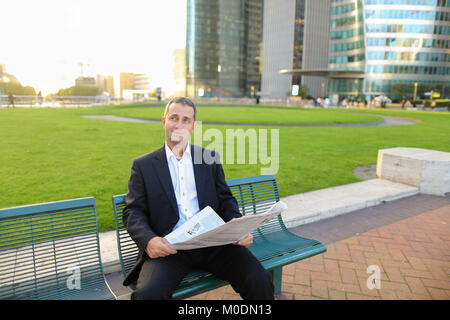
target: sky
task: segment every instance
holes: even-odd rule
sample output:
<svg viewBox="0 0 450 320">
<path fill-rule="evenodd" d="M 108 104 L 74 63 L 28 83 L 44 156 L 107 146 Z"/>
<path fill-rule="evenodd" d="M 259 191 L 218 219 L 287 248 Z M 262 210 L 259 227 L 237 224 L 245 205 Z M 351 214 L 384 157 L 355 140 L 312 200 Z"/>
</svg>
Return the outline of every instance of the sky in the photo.
<svg viewBox="0 0 450 320">
<path fill-rule="evenodd" d="M 23 85 L 29 85 L 45 94 L 74 85 L 76 77 L 81 74 L 79 62 L 84 63 L 84 72 L 94 76 L 98 74 L 118 76 L 119 72 L 149 73 L 151 86 L 167 88 L 173 85 L 173 70 L 174 64 L 173 49 L 185 48 L 186 28 L 186 0 L 9 0 L 0 0 L 0 64 L 5 64 L 7 73 L 14 74 Z"/>
</svg>

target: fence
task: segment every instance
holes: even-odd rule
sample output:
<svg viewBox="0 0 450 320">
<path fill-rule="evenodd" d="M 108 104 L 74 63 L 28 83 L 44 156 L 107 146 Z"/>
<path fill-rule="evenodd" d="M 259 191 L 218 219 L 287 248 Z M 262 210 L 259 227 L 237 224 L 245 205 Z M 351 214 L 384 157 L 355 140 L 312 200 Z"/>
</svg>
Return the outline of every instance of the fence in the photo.
<svg viewBox="0 0 450 320">
<path fill-rule="evenodd" d="M 0 95 L 0 107 L 70 107 L 83 107 L 101 105 L 136 103 L 157 102 L 157 98 L 152 97 L 148 98 L 131 99 L 117 98 L 106 96 L 53 96 L 45 97 L 21 95 L 14 95 L 12 104 L 8 95 Z M 313 105 L 313 100 L 304 100 L 293 98 L 288 99 L 260 99 L 259 104 L 264 105 L 304 106 Z M 194 102 L 225 103 L 234 103 L 241 104 L 256 105 L 256 98 L 247 98 L 194 98 Z M 168 98 L 161 100 L 161 103 L 166 103 Z"/>
<path fill-rule="evenodd" d="M 97 105 L 105 105 L 113 103 L 113 99 L 108 96 L 51 96 L 47 97 L 20 95 L 14 95 L 11 102 L 9 95 L 0 95 L 0 107 L 69 107 L 77 107 Z"/>
</svg>

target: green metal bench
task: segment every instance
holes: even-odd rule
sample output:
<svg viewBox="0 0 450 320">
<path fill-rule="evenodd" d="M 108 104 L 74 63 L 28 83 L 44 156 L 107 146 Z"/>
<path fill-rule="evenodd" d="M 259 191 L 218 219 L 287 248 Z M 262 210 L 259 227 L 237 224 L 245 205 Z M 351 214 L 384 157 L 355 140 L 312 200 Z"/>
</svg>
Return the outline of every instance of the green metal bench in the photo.
<svg viewBox="0 0 450 320">
<path fill-rule="evenodd" d="M 84 198 L 0 209 L 0 300 L 91 300 L 115 299 L 105 280 L 100 254 L 95 201 L 93 197 Z"/>
<path fill-rule="evenodd" d="M 286 228 L 280 215 L 253 232 L 254 241 L 249 249 L 261 262 L 264 267 L 271 273 L 276 293 L 281 292 L 282 276 L 282 266 L 325 252 L 327 248 L 318 241 L 302 238 L 292 233 Z M 243 215 L 263 213 L 275 203 L 280 200 L 276 180 L 273 175 L 258 176 L 226 180 L 239 205 L 240 211 Z M 123 275 L 125 276 L 135 263 L 138 253 L 137 247 L 124 227 L 122 220 L 122 211 L 125 205 L 125 195 L 117 195 L 112 198 L 115 216 L 118 248 Z M 209 273 L 199 270 L 195 270 L 185 277 L 173 295 L 173 299 L 183 299 L 228 284 L 228 283 L 214 277 Z"/>
</svg>

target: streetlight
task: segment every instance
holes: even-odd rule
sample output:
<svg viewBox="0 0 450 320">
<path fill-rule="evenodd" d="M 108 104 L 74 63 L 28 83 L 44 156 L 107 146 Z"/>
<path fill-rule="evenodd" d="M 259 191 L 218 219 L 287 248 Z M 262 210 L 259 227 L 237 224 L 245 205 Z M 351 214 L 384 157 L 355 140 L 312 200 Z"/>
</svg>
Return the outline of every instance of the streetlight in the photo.
<svg viewBox="0 0 450 320">
<path fill-rule="evenodd" d="M 221 64 L 218 64 L 217 71 L 219 75 L 218 78 L 218 101 L 220 101 L 220 74 L 222 70 L 222 68 Z"/>
<path fill-rule="evenodd" d="M 414 99 L 413 99 L 415 102 L 417 95 L 418 82 L 415 82 L 414 85 Z"/>
</svg>

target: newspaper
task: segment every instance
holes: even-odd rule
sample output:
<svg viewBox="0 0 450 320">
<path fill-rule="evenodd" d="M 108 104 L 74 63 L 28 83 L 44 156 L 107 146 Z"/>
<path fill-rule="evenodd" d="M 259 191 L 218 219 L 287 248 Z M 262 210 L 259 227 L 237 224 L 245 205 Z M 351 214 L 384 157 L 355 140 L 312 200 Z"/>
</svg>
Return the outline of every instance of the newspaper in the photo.
<svg viewBox="0 0 450 320">
<path fill-rule="evenodd" d="M 212 208 L 207 207 L 201 211 L 177 229 L 165 237 L 174 249 L 179 250 L 186 250 L 214 246 L 224 245 L 234 243 L 246 237 L 245 236 L 271 220 L 288 207 L 284 202 L 279 201 L 264 213 L 243 216 L 239 218 L 235 218 L 226 223 L 222 220 Z"/>
<path fill-rule="evenodd" d="M 164 237 L 166 239 L 172 244 L 178 243 L 182 243 L 194 237 L 218 227 L 225 224 L 221 217 L 209 206 L 207 206 L 183 224 L 178 228 Z"/>
</svg>

